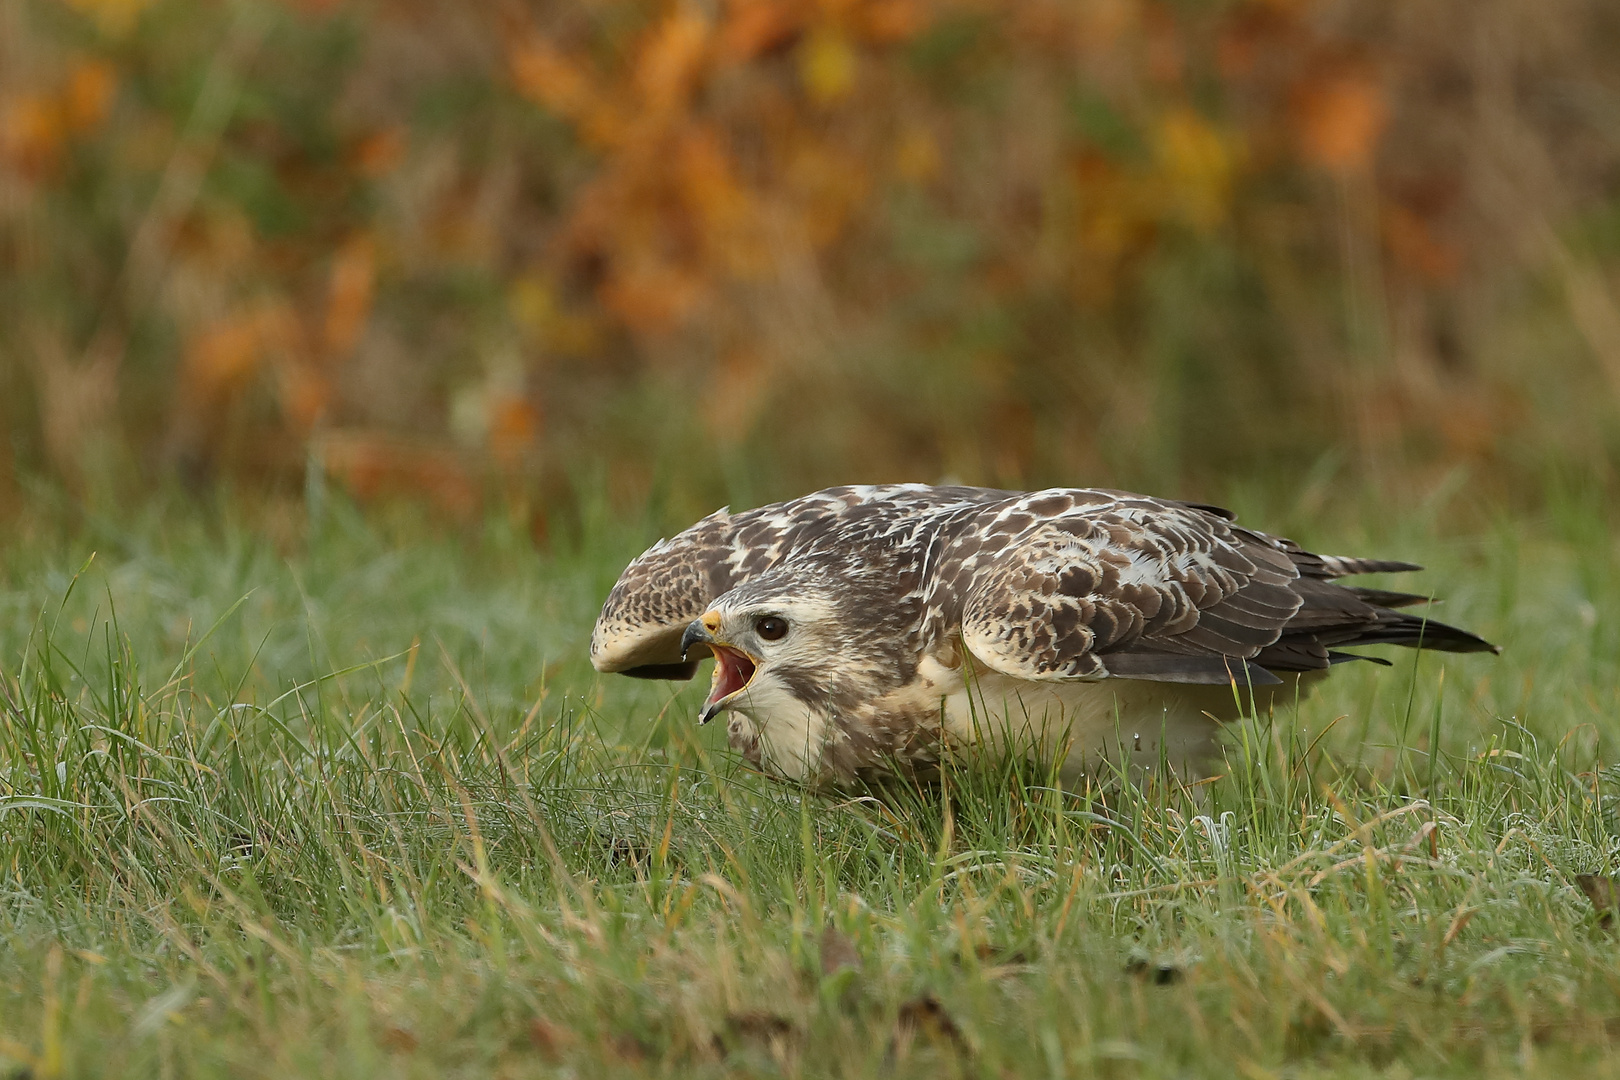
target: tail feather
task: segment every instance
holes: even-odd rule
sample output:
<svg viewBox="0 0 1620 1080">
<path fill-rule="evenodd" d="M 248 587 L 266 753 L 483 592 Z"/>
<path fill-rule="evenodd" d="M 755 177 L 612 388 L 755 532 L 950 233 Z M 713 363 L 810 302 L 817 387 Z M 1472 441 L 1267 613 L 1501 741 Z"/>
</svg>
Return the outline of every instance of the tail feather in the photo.
<svg viewBox="0 0 1620 1080">
<path fill-rule="evenodd" d="M 1375 607 L 1388 608 L 1398 608 L 1421 604 L 1437 602 L 1434 598 L 1422 594 L 1408 593 L 1361 587 L 1344 586 L 1344 588 L 1362 601 Z"/>
<path fill-rule="evenodd" d="M 1429 602 L 1431 598 L 1420 594 L 1332 584 L 1330 579 L 1343 575 L 1378 572 L 1395 572 L 1419 569 L 1414 564 L 1390 561 L 1317 556 L 1303 552 L 1291 554 L 1302 574 L 1292 586 L 1303 602 L 1276 640 L 1253 657 L 1254 663 L 1274 671 L 1314 671 L 1354 659 L 1378 660 L 1339 650 L 1375 645 L 1394 645 L 1448 652 L 1500 652 L 1498 647 L 1469 631 L 1423 616 L 1395 610 Z"/>
<path fill-rule="evenodd" d="M 1383 609 L 1377 622 L 1363 628 L 1348 631 L 1341 636 L 1323 634 L 1322 637 L 1334 636 L 1335 640 L 1326 643 L 1339 647 L 1379 644 L 1392 644 L 1448 652 L 1500 652 L 1499 647 L 1469 632 L 1445 623 Z"/>
<path fill-rule="evenodd" d="M 1388 667 L 1393 666 L 1392 662 L 1383 657 L 1361 654 L 1343 652 L 1332 650 L 1327 653 L 1330 664 L 1335 665 L 1356 661 L 1365 661 L 1380 666 Z"/>
<path fill-rule="evenodd" d="M 1322 555 L 1316 558 L 1320 560 L 1321 576 L 1331 579 L 1347 576 L 1380 573 L 1394 573 L 1420 571 L 1424 568 L 1420 565 L 1402 561 Z"/>
</svg>

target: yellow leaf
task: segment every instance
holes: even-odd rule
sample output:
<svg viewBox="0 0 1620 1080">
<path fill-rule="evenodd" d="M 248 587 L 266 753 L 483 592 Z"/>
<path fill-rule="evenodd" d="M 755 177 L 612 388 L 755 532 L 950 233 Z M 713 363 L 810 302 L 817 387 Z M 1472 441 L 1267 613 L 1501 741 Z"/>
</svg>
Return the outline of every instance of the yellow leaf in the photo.
<svg viewBox="0 0 1620 1080">
<path fill-rule="evenodd" d="M 258 321 L 246 313 L 238 313 L 210 325 L 188 341 L 185 354 L 186 383 L 189 390 L 203 398 L 210 398 L 242 380 L 256 369 L 261 355 Z"/>
<path fill-rule="evenodd" d="M 1173 108 L 1160 117 L 1155 134 L 1155 152 L 1160 173 L 1166 183 L 1167 212 L 1180 217 L 1196 228 L 1206 230 L 1214 228 L 1224 220 L 1228 210 L 1235 162 L 1233 152 L 1220 132 L 1190 108 Z"/>
<path fill-rule="evenodd" d="M 534 274 L 525 274 L 515 279 L 508 288 L 507 298 L 509 309 L 514 320 L 529 333 L 540 334 L 546 330 L 556 315 L 556 303 L 551 289 L 543 279 Z"/>
<path fill-rule="evenodd" d="M 665 18 L 646 38 L 638 58 L 636 69 L 636 82 L 646 105 L 656 111 L 668 110 L 684 102 L 699 72 L 708 43 L 710 29 L 706 20 L 689 8 L 682 7 Z"/>
<path fill-rule="evenodd" d="M 857 57 L 847 40 L 829 27 L 822 27 L 811 34 L 799 50 L 799 61 L 801 81 L 812 100 L 822 103 L 829 103 L 846 96 L 853 87 L 856 75 Z"/>
<path fill-rule="evenodd" d="M 140 15 L 151 4 L 152 0 L 66 0 L 68 5 L 94 20 L 99 28 L 109 36 L 116 37 L 126 34 L 133 28 Z"/>
<path fill-rule="evenodd" d="M 42 95 L 23 95 L 0 105 L 0 156 L 11 161 L 24 173 L 35 176 L 50 172 L 56 164 L 65 133 L 61 109 L 56 101 Z"/>
<path fill-rule="evenodd" d="M 914 128 L 905 132 L 898 141 L 894 159 L 896 172 L 904 179 L 914 183 L 925 183 L 937 175 L 941 166 L 941 156 L 938 144 L 931 132 L 922 128 Z"/>
<path fill-rule="evenodd" d="M 514 86 L 526 97 L 567 118 L 578 118 L 588 106 L 593 93 L 592 81 L 583 67 L 563 54 L 545 39 L 535 38 L 514 45 L 508 54 L 508 64 Z"/>
<path fill-rule="evenodd" d="M 700 275 L 687 268 L 653 256 L 644 255 L 621 266 L 616 266 L 602 288 L 603 301 L 632 328 L 647 333 L 665 332 L 682 324 L 692 313 L 703 297 L 706 283 Z"/>
<path fill-rule="evenodd" d="M 553 290 L 544 278 L 534 273 L 526 273 L 516 278 L 508 288 L 507 301 L 510 314 L 526 338 L 564 355 L 582 355 L 593 351 L 597 344 L 597 329 L 590 319 L 562 310 Z"/>
<path fill-rule="evenodd" d="M 106 117 L 111 107 L 117 87 L 116 73 L 111 65 L 102 60 L 88 60 L 77 65 L 70 75 L 63 92 L 61 105 L 64 122 L 69 130 L 83 132 L 98 126 Z"/>
</svg>

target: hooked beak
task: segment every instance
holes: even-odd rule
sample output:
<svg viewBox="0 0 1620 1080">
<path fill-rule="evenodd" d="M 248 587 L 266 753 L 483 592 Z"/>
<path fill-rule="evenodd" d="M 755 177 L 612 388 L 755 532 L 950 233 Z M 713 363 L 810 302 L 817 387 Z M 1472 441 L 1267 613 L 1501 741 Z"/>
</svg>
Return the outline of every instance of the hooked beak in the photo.
<svg viewBox="0 0 1620 1080">
<path fill-rule="evenodd" d="M 681 644 L 683 658 L 695 647 L 701 644 L 708 647 L 716 659 L 710 693 L 699 716 L 699 725 L 705 725 L 724 709 L 735 696 L 747 688 L 757 669 L 757 660 L 716 637 L 703 618 L 692 622 L 683 633 Z"/>
<path fill-rule="evenodd" d="M 708 645 L 714 643 L 715 639 L 703 620 L 695 620 L 685 629 L 680 644 L 682 661 L 686 660 L 694 647 L 699 644 Z"/>
</svg>

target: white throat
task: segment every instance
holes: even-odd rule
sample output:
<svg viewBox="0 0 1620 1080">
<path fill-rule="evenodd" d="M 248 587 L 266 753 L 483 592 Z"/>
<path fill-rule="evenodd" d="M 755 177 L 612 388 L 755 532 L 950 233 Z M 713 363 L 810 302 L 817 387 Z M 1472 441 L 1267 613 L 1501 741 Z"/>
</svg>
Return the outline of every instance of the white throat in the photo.
<svg viewBox="0 0 1620 1080">
<path fill-rule="evenodd" d="M 826 715 L 789 692 L 762 668 L 750 684 L 733 699 L 729 706 L 728 733 L 733 746 L 757 740 L 761 766 L 768 772 L 783 778 L 801 781 L 812 777 L 822 760 L 830 722 Z"/>
</svg>

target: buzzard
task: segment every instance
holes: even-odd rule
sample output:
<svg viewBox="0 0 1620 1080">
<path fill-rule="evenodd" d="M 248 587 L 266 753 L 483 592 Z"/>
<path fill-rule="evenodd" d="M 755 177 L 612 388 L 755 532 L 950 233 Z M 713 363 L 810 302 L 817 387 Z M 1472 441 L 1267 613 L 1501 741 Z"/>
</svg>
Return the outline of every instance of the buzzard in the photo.
<svg viewBox="0 0 1620 1080">
<path fill-rule="evenodd" d="M 827 787 L 930 768 L 950 749 L 978 745 L 995 752 L 1042 752 L 1062 758 L 1062 775 L 1074 778 L 1106 762 L 1138 768 L 1165 764 L 1194 773 L 1215 756 L 1219 722 L 1298 694 L 1335 663 L 1364 658 L 1345 648 L 1388 643 L 1457 652 L 1498 650 L 1465 630 L 1397 610 L 1428 599 L 1420 595 L 1335 584 L 1341 576 L 1420 570 L 1411 563 L 1312 554 L 1290 541 L 1238 526 L 1232 513 L 1216 507 L 1103 489 L 1052 489 L 1033 492 L 911 484 L 837 487 L 736 514 L 722 509 L 634 559 L 611 590 L 593 632 L 589 653 L 596 670 L 649 678 L 691 679 L 704 655 L 716 660 L 700 724 L 727 712 L 729 742 L 755 767 L 781 778 Z"/>
</svg>

